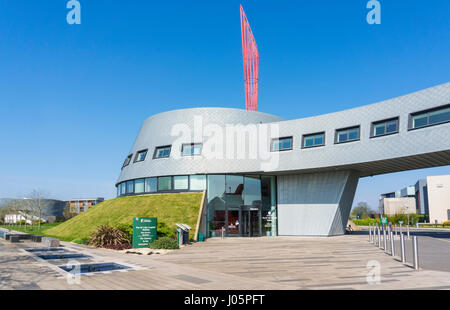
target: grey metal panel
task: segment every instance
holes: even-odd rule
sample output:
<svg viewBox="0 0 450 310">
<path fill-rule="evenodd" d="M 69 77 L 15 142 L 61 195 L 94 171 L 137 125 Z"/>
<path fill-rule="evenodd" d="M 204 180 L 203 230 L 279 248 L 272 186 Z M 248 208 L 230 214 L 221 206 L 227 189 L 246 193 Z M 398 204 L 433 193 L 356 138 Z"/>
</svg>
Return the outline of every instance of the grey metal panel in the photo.
<svg viewBox="0 0 450 310">
<path fill-rule="evenodd" d="M 351 207 L 358 180 L 357 174 L 350 171 L 342 171 L 338 172 L 332 172 L 308 174 L 279 176 L 278 178 L 278 213 L 279 235 L 302 235 L 325 236 L 344 234 L 345 228 Z"/>
</svg>

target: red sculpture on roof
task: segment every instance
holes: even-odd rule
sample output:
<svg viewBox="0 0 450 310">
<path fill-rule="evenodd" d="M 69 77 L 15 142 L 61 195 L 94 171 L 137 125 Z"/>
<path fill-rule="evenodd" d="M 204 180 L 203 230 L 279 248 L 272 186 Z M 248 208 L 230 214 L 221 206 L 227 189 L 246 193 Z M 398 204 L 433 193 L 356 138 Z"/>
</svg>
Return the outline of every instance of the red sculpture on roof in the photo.
<svg viewBox="0 0 450 310">
<path fill-rule="evenodd" d="M 243 52 L 244 74 L 246 97 L 246 109 L 253 111 L 258 111 L 258 85 L 259 63 L 259 54 L 255 40 L 253 34 L 246 16 L 241 4 L 240 8 L 241 24 L 242 40 Z"/>
</svg>

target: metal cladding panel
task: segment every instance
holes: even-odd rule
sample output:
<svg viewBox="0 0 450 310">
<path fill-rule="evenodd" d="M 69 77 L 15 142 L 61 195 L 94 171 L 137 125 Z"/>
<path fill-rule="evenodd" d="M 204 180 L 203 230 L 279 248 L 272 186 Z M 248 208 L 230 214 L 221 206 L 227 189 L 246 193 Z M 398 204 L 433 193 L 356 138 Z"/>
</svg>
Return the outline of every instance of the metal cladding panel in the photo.
<svg viewBox="0 0 450 310">
<path fill-rule="evenodd" d="M 358 180 L 358 176 L 353 172 L 334 172 L 280 176 L 278 178 L 278 211 L 279 235 L 299 235 L 322 236 L 339 235 L 345 233 L 345 228 L 353 200 Z"/>
<path fill-rule="evenodd" d="M 322 170 L 356 170 L 363 176 L 450 164 L 450 123 L 413 130 L 408 130 L 409 114 L 427 109 L 450 104 L 450 83 L 447 83 L 404 96 L 370 105 L 344 111 L 303 119 L 284 121 L 280 118 L 272 115 L 251 111 L 217 108 L 204 108 L 180 110 L 162 113 L 149 118 L 145 121 L 130 152 L 135 156 L 138 151 L 148 149 L 146 161 L 131 164 L 122 170 L 118 182 L 139 178 L 169 175 L 228 173 L 246 173 L 291 174 L 316 172 Z M 209 138 L 206 134 L 195 137 L 184 137 L 173 134 L 177 126 L 186 126 L 192 129 L 196 126 L 196 120 L 201 119 L 203 129 L 210 125 L 224 132 L 228 124 L 258 124 L 258 129 L 268 125 L 277 129 L 259 142 L 262 146 L 259 158 L 255 159 L 247 157 L 240 159 L 207 159 L 208 150 L 202 151 L 202 155 L 191 158 L 175 158 L 181 151 L 181 144 L 206 142 Z M 373 122 L 394 118 L 399 117 L 399 133 L 375 138 L 371 138 L 371 126 Z M 341 144 L 334 143 L 336 129 L 360 125 L 360 140 Z M 307 149 L 301 147 L 302 135 L 325 131 L 325 146 Z M 269 146 L 272 138 L 286 137 L 293 136 L 293 150 L 284 152 L 270 152 Z M 156 146 L 172 145 L 171 158 L 153 160 L 152 156 Z M 268 158 L 272 165 L 261 165 L 261 158 Z M 230 147 L 224 141 L 224 148 Z"/>
</svg>

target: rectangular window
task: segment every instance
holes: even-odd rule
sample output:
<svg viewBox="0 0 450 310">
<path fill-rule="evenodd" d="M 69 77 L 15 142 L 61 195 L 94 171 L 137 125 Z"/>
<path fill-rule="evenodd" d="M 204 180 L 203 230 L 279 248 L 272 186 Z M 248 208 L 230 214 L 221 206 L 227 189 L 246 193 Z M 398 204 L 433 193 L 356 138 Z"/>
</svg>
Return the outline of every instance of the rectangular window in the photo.
<svg viewBox="0 0 450 310">
<path fill-rule="evenodd" d="M 168 191 L 172 190 L 172 177 L 159 177 L 158 180 L 158 191 Z"/>
<path fill-rule="evenodd" d="M 122 183 L 119 185 L 121 189 L 121 191 L 120 189 L 121 195 L 125 195 L 126 193 L 126 183 L 124 183 L 126 182 Z"/>
<path fill-rule="evenodd" d="M 194 143 L 192 144 L 183 144 L 182 147 L 182 156 L 193 156 L 200 155 L 201 153 L 202 144 L 198 143 Z"/>
<path fill-rule="evenodd" d="M 206 189 L 206 176 L 204 175 L 191 175 L 190 178 L 190 190 L 193 191 L 201 191 Z"/>
<path fill-rule="evenodd" d="M 128 194 L 132 194 L 134 191 L 134 181 L 127 181 L 126 184 L 126 193 Z"/>
<path fill-rule="evenodd" d="M 399 118 L 394 118 L 396 119 L 392 119 L 373 123 L 372 126 L 372 132 L 371 137 L 374 137 L 398 133 L 399 129 Z"/>
<path fill-rule="evenodd" d="M 129 165 L 130 162 L 132 158 L 132 155 L 134 154 L 130 154 L 125 160 L 122 167 L 123 168 Z"/>
<path fill-rule="evenodd" d="M 134 192 L 137 194 L 139 194 L 144 193 L 145 187 L 145 179 L 137 179 L 139 180 L 135 180 L 135 188 Z"/>
<path fill-rule="evenodd" d="M 137 153 L 135 158 L 135 162 L 139 162 L 144 161 L 148 152 L 148 150 L 142 150 Z"/>
<path fill-rule="evenodd" d="M 189 188 L 189 177 L 187 176 L 174 176 L 174 190 L 188 190 Z"/>
<path fill-rule="evenodd" d="M 360 127 L 358 127 L 360 126 L 342 129 L 336 131 L 336 139 L 335 143 L 341 143 L 353 141 L 356 141 L 360 139 Z"/>
<path fill-rule="evenodd" d="M 285 138 L 273 139 L 272 142 L 271 151 L 274 152 L 281 151 L 285 151 L 292 150 L 293 146 L 293 137 L 283 137 Z"/>
<path fill-rule="evenodd" d="M 445 123 L 450 121 L 450 106 L 446 104 L 446 106 L 439 108 L 421 112 L 417 113 L 411 114 L 411 124 L 410 128 L 412 129 L 424 127 L 434 125 Z"/>
<path fill-rule="evenodd" d="M 145 192 L 148 193 L 157 192 L 157 178 L 146 178 L 145 181 Z"/>
<path fill-rule="evenodd" d="M 320 146 L 324 146 L 325 144 L 325 133 L 323 132 L 321 133 L 306 135 L 303 136 L 303 148 L 307 148 Z"/>
<path fill-rule="evenodd" d="M 154 157 L 154 159 L 165 158 L 166 158 L 170 157 L 171 147 L 172 146 L 165 146 L 161 147 L 157 147 L 155 150 Z"/>
</svg>

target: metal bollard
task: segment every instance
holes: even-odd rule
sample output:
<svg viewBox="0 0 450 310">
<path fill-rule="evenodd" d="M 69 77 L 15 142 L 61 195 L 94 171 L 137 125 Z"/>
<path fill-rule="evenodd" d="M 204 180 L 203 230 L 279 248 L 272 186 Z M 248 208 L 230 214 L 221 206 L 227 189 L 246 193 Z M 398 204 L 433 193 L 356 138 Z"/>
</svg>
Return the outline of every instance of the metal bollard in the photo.
<svg viewBox="0 0 450 310">
<path fill-rule="evenodd" d="M 399 227 L 399 233 L 402 234 L 402 224 L 400 224 Z"/>
<path fill-rule="evenodd" d="M 379 226 L 378 231 L 378 246 L 380 249 L 382 245 L 381 244 L 381 231 Z"/>
<path fill-rule="evenodd" d="M 417 236 L 413 236 L 413 241 L 412 239 L 413 247 L 413 258 L 414 268 L 415 270 L 419 270 L 419 266 L 418 249 L 418 241 Z"/>
<path fill-rule="evenodd" d="M 371 225 L 369 222 L 369 244 L 371 241 Z"/>
<path fill-rule="evenodd" d="M 391 247 L 391 256 L 393 256 L 394 258 L 395 254 L 395 245 L 394 234 L 391 230 L 390 234 L 391 234 L 390 238 L 391 237 L 390 241 Z"/>
<path fill-rule="evenodd" d="M 402 234 L 400 234 L 401 251 L 401 259 L 402 263 L 405 263 L 406 261 L 405 250 L 404 235 Z"/>
<path fill-rule="evenodd" d="M 408 224 L 407 227 L 407 238 L 410 239 L 410 229 Z"/>
<path fill-rule="evenodd" d="M 383 248 L 386 253 L 387 248 L 387 244 L 386 231 L 387 230 L 383 229 L 383 238 L 384 248 Z"/>
<path fill-rule="evenodd" d="M 220 238 L 224 239 L 224 235 L 225 229 L 226 228 L 222 227 L 222 237 Z"/>
</svg>

